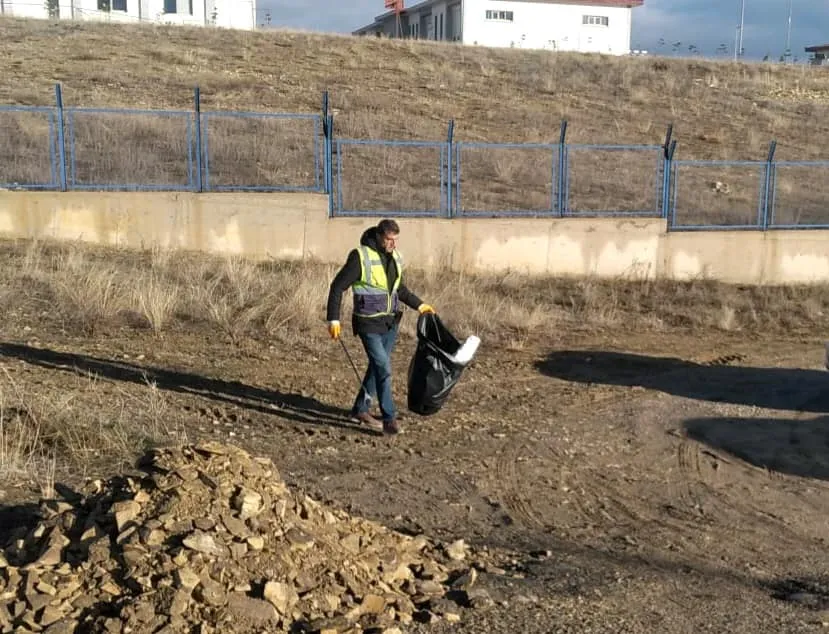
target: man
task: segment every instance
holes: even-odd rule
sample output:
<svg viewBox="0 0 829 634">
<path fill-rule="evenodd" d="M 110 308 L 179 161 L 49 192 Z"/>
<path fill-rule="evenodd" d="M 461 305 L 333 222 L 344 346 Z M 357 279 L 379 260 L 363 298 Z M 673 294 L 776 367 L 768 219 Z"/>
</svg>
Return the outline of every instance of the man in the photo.
<svg viewBox="0 0 829 634">
<path fill-rule="evenodd" d="M 385 219 L 362 233 L 359 247 L 350 251 L 345 264 L 331 282 L 327 305 L 327 317 L 329 333 L 332 339 L 338 340 L 341 333 L 340 312 L 343 293 L 351 286 L 353 297 L 352 330 L 361 340 L 368 358 L 368 367 L 351 411 L 352 416 L 373 429 L 392 435 L 399 433 L 400 429 L 392 393 L 392 373 L 391 356 L 398 334 L 399 323 L 402 317 L 401 302 L 421 313 L 435 313 L 434 309 L 420 300 L 403 282 L 403 260 L 396 248 L 401 229 L 395 220 Z M 372 400 L 375 396 L 378 400 L 383 422 L 377 420 L 369 411 Z"/>
</svg>

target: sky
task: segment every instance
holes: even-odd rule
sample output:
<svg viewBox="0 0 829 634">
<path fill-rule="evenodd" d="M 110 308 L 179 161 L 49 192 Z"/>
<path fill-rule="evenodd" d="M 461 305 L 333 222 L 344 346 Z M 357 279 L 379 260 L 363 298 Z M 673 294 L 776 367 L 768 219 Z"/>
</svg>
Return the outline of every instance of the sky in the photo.
<svg viewBox="0 0 829 634">
<path fill-rule="evenodd" d="M 644 6 L 633 9 L 632 48 L 657 54 L 688 55 L 690 46 L 704 56 L 733 56 L 737 27 L 740 22 L 741 0 L 645 0 Z M 745 1 L 745 16 L 743 42 L 745 58 L 762 59 L 766 54 L 777 60 L 785 49 L 789 1 L 792 5 L 791 49 L 793 55 L 805 60 L 804 46 L 829 43 L 829 0 L 743 0 Z M 374 17 L 385 11 L 381 0 L 352 0 L 348 2 L 337 2 L 330 0 L 258 0 L 258 23 L 264 23 L 266 12 L 270 13 L 271 25 L 317 31 L 348 33 L 372 21 Z M 414 4 L 416 0 L 409 0 L 406 5 Z"/>
</svg>

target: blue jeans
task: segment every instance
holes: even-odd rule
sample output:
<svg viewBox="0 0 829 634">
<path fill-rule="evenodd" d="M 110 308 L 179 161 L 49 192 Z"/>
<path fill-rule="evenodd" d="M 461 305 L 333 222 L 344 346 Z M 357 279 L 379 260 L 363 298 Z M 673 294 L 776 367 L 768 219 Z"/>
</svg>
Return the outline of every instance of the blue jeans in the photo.
<svg viewBox="0 0 829 634">
<path fill-rule="evenodd" d="M 379 397 L 380 410 L 384 421 L 390 421 L 397 416 L 392 394 L 392 374 L 391 355 L 396 342 L 398 332 L 396 327 L 385 333 L 363 333 L 359 335 L 368 358 L 368 366 L 359 392 L 355 400 L 352 410 L 353 415 L 369 412 L 372 400 Z"/>
</svg>

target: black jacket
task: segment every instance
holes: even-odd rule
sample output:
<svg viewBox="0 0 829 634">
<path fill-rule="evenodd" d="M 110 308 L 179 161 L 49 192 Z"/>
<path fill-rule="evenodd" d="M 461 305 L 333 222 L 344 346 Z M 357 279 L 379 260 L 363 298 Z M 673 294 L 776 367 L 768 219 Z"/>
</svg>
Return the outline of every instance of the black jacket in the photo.
<svg viewBox="0 0 829 634">
<path fill-rule="evenodd" d="M 361 279 L 362 271 L 358 249 L 354 249 L 349 252 L 346 262 L 331 282 L 327 304 L 327 321 L 340 320 L 340 314 L 343 293 L 355 283 Z M 364 333 L 385 333 L 395 325 L 396 316 L 392 315 L 386 315 L 372 318 L 362 317 L 352 314 L 352 329 L 355 334 Z M 397 265 L 393 256 L 385 252 L 379 247 L 376 237 L 376 227 L 371 227 L 361 235 L 360 244 L 371 248 L 379 253 L 383 261 L 390 290 L 398 277 Z M 416 310 L 422 302 L 416 295 L 409 290 L 401 280 L 398 290 L 399 300 L 404 304 Z"/>
</svg>

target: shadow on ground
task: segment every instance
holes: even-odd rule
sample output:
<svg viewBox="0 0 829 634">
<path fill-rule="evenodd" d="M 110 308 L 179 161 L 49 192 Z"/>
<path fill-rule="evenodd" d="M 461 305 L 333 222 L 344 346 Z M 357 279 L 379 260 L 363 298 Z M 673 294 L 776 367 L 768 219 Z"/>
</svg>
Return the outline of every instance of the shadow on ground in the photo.
<svg viewBox="0 0 829 634">
<path fill-rule="evenodd" d="M 705 365 L 670 357 L 658 357 L 628 353 L 589 350 L 584 351 L 556 351 L 536 363 L 536 368 L 545 375 L 569 381 L 622 386 L 637 386 L 683 397 L 707 401 L 757 406 L 764 408 L 829 413 L 829 372 L 801 369 L 752 367 L 714 364 Z M 729 363 L 734 359 L 723 359 L 720 363 Z"/>
<path fill-rule="evenodd" d="M 716 450 L 728 453 L 758 467 L 796 476 L 829 480 L 829 415 L 809 420 L 730 418 L 703 418 L 687 420 L 683 425 L 688 436 Z"/>
<path fill-rule="evenodd" d="M 38 504 L 30 503 L 22 503 L 20 504 L 0 504 L 0 549 L 6 545 L 11 543 L 18 535 L 18 533 L 24 533 L 35 526 L 40 518 L 40 510 Z"/>
<path fill-rule="evenodd" d="M 153 382 L 160 389 L 199 396 L 209 399 L 278 416 L 298 423 L 324 425 L 371 434 L 375 433 L 349 421 L 349 412 L 323 403 L 313 398 L 252 386 L 236 381 L 229 381 L 206 377 L 195 374 L 93 357 L 88 355 L 63 352 L 10 343 L 1 343 L 0 356 L 19 359 L 37 366 L 80 374 L 92 374 L 109 379 L 146 385 Z"/>
</svg>

